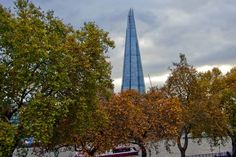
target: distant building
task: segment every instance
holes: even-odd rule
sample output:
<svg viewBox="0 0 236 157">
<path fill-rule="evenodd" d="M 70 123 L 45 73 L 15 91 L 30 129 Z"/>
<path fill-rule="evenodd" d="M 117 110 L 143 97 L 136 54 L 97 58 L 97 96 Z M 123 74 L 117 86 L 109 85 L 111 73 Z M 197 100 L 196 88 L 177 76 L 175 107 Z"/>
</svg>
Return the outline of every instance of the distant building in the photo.
<svg viewBox="0 0 236 157">
<path fill-rule="evenodd" d="M 121 91 L 126 91 L 124 90 L 132 89 L 136 90 L 141 93 L 145 93 L 145 88 L 143 72 L 142 66 L 140 53 L 137 35 L 136 30 L 134 15 L 133 9 L 130 9 L 128 16 L 128 20 L 126 32 L 125 47 L 124 59 L 123 68 L 123 75 Z"/>
</svg>

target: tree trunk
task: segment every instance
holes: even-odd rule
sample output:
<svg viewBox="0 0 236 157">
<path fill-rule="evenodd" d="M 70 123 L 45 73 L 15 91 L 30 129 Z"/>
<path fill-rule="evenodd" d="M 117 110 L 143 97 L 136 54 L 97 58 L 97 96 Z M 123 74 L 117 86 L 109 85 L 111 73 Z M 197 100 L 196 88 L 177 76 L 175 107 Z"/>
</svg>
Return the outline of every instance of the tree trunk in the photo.
<svg viewBox="0 0 236 157">
<path fill-rule="evenodd" d="M 59 151 L 60 150 L 56 149 L 52 152 L 54 152 L 54 157 L 58 157 L 59 155 Z"/>
<path fill-rule="evenodd" d="M 14 152 L 18 145 L 19 141 L 19 137 L 16 135 L 15 134 L 14 140 L 14 144 L 12 145 L 0 145 L 0 157 L 2 155 L 4 157 L 12 157 Z"/>
<path fill-rule="evenodd" d="M 181 131 L 178 137 L 177 138 L 177 144 L 181 154 L 181 157 L 186 157 L 186 154 L 185 153 L 188 146 L 188 132 L 186 128 L 187 127 L 183 127 L 181 130 Z M 184 143 L 182 147 L 181 138 L 183 134 L 184 136 Z"/>
<path fill-rule="evenodd" d="M 231 138 L 232 142 L 232 157 L 236 157 L 236 138 Z"/>
<path fill-rule="evenodd" d="M 141 156 L 143 157 L 147 157 L 147 150 L 146 150 L 144 142 L 139 138 L 135 138 L 135 140 L 134 138 L 135 142 L 130 142 L 130 143 L 138 145 L 141 150 Z"/>
<path fill-rule="evenodd" d="M 147 152 L 145 147 L 143 143 L 138 143 L 139 148 L 140 146 L 142 157 L 147 157 Z"/>
<path fill-rule="evenodd" d="M 181 157 L 186 157 L 185 151 L 187 151 L 182 149 L 180 152 L 181 152 Z"/>
<path fill-rule="evenodd" d="M 0 156 L 2 152 L 2 156 L 5 157 L 12 157 L 13 155 L 13 153 L 15 149 L 15 147 L 7 147 L 7 148 L 3 146 L 1 146 L 0 152 Z"/>
<path fill-rule="evenodd" d="M 2 152 L 2 156 L 5 157 L 12 157 L 12 153 L 8 152 Z"/>
<path fill-rule="evenodd" d="M 93 157 L 95 154 L 96 151 L 98 151 L 94 149 L 88 152 L 88 154 L 89 156 Z"/>
</svg>

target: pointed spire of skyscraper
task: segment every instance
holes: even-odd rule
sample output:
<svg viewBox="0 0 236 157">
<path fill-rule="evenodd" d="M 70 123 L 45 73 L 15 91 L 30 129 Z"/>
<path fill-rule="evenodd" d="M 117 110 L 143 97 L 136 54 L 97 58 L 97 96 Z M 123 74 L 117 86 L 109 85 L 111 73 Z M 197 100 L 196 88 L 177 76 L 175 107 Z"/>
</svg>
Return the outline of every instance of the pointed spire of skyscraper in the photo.
<svg viewBox="0 0 236 157">
<path fill-rule="evenodd" d="M 139 91 L 140 93 L 144 93 L 145 91 L 145 87 L 143 73 L 141 59 L 138 41 L 136 30 L 134 15 L 133 9 L 130 9 L 129 12 L 128 16 L 128 20 L 126 32 L 125 49 L 124 57 L 123 72 L 122 86 L 121 89 L 122 91 L 130 89 L 133 89 Z"/>
</svg>

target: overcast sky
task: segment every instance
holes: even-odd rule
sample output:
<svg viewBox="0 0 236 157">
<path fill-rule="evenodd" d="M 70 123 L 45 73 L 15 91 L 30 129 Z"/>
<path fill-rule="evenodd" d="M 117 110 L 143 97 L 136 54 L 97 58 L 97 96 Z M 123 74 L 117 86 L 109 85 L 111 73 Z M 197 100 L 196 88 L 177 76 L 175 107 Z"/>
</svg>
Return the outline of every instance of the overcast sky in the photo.
<svg viewBox="0 0 236 157">
<path fill-rule="evenodd" d="M 54 10 L 56 16 L 62 19 L 65 23 L 69 23 L 78 29 L 82 26 L 84 22 L 95 21 L 97 25 L 110 33 L 110 37 L 115 41 L 116 49 L 109 51 L 110 60 L 113 66 L 112 75 L 115 85 L 115 91 L 119 91 L 121 82 L 123 63 L 125 36 L 129 8 L 133 8 L 136 22 L 136 26 L 141 54 L 146 87 L 150 86 L 148 75 L 149 73 L 153 85 L 162 84 L 165 80 L 169 73 L 168 68 L 175 62 L 179 62 L 179 53 L 184 53 L 187 57 L 188 63 L 201 70 L 209 69 L 213 66 L 217 66 L 225 71 L 236 64 L 236 0 L 33 0 L 33 2 L 44 10 Z M 0 3 L 7 7 L 13 7 L 13 0 L 0 0 Z"/>
</svg>

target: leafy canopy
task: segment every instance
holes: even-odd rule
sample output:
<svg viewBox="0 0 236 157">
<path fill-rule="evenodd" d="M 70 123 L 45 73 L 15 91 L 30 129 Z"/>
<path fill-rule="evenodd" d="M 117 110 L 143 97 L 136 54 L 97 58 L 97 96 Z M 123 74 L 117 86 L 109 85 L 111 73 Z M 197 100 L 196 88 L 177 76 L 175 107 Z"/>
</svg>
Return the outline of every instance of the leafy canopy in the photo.
<svg viewBox="0 0 236 157">
<path fill-rule="evenodd" d="M 6 135 L 1 138 L 1 143 L 7 143 L 1 146 L 1 151 L 7 147 L 12 147 L 13 151 L 16 146 L 21 144 L 20 140 L 30 136 L 35 137 L 35 142 L 48 149 L 60 145 L 73 143 L 73 136 L 84 133 L 87 129 L 97 127 L 93 114 L 97 113 L 97 106 L 99 98 L 107 98 L 112 90 L 111 69 L 110 63 L 106 59 L 106 53 L 109 48 L 113 48 L 114 44 L 108 36 L 108 33 L 99 28 L 95 23 L 85 23 L 81 29 L 77 30 L 70 26 L 64 24 L 62 20 L 55 18 L 52 11 L 44 12 L 32 3 L 25 0 L 18 0 L 14 3 L 16 7 L 14 13 L 0 5 L 0 125 L 5 126 L 5 130 L 0 130 L 0 134 Z M 17 125 L 12 124 L 13 118 L 17 120 Z M 6 130 L 10 134 L 3 134 Z M 56 138 L 60 135 L 60 139 Z"/>
</svg>

